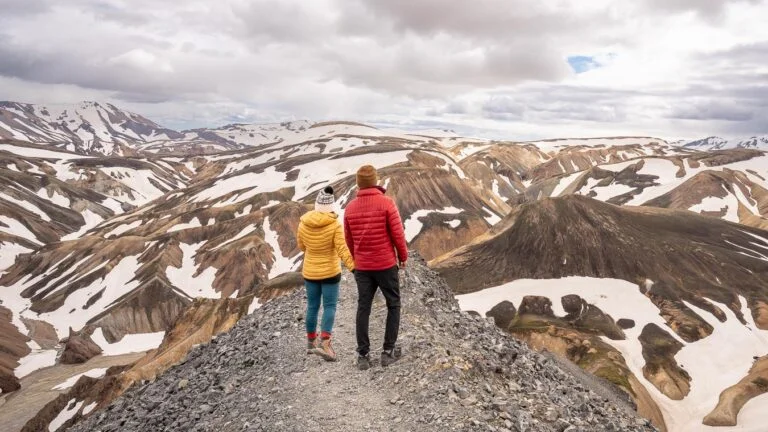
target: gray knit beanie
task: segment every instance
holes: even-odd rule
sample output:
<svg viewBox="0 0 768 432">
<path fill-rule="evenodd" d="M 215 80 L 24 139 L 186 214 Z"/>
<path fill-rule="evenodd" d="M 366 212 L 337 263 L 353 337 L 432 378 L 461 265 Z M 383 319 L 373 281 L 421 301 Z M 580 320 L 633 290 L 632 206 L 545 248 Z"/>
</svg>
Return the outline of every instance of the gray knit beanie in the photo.
<svg viewBox="0 0 768 432">
<path fill-rule="evenodd" d="M 316 198 L 315 210 L 323 212 L 334 212 L 334 203 L 335 201 L 333 188 L 330 186 L 326 186 L 323 190 L 319 192 Z"/>
</svg>

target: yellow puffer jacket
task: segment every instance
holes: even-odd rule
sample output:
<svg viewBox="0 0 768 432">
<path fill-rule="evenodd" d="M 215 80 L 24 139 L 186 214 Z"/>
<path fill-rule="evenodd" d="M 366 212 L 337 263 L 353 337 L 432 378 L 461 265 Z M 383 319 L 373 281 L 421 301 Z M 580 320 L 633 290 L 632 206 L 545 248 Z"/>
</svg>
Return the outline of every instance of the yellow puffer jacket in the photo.
<svg viewBox="0 0 768 432">
<path fill-rule="evenodd" d="M 327 213 L 315 211 L 310 211 L 301 217 L 297 235 L 298 247 L 305 252 L 303 270 L 303 275 L 305 279 L 318 281 L 334 277 L 341 273 L 340 258 L 349 270 L 354 270 L 354 261 L 346 245 L 342 226 L 338 221 L 336 213 Z"/>
</svg>

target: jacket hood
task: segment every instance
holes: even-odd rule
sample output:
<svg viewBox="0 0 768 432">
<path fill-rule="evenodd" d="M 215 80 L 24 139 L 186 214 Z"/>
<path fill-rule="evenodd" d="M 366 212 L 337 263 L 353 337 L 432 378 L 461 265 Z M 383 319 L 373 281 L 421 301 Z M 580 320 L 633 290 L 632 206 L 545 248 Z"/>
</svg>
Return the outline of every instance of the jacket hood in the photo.
<svg viewBox="0 0 768 432">
<path fill-rule="evenodd" d="M 338 217 L 335 213 L 331 213 L 321 212 L 314 210 L 306 213 L 300 219 L 302 223 L 309 227 L 314 228 L 320 228 L 336 222 Z"/>
</svg>

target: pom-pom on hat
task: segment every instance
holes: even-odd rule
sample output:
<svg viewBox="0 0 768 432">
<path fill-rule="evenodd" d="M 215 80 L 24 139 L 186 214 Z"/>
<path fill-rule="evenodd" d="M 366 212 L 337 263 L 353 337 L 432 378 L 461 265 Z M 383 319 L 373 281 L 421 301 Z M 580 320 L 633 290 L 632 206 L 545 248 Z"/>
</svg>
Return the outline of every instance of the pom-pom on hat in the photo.
<svg viewBox="0 0 768 432">
<path fill-rule="evenodd" d="M 315 210 L 322 212 L 334 212 L 334 204 L 335 200 L 334 195 L 334 189 L 330 186 L 326 186 L 323 190 L 319 192 L 316 198 L 315 206 Z"/>
</svg>

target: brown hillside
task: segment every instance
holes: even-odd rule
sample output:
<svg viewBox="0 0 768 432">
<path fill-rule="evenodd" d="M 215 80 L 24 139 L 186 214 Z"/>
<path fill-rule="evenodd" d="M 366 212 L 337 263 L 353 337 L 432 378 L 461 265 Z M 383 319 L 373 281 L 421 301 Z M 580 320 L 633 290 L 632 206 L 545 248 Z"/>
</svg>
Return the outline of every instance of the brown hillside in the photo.
<svg viewBox="0 0 768 432">
<path fill-rule="evenodd" d="M 514 210 L 486 236 L 431 263 L 449 282 L 458 293 L 467 293 L 522 278 L 556 278 L 575 275 L 629 280 L 645 285 L 646 278 L 654 282 L 647 294 L 658 307 L 671 327 L 688 341 L 697 340 L 711 333 L 711 327 L 683 304 L 683 299 L 711 312 L 720 319 L 724 319 L 723 312 L 704 297 L 729 305 L 740 318 L 741 314 L 737 295 L 744 295 L 759 327 L 768 330 L 768 257 L 768 232 L 682 211 L 646 208 L 619 207 L 580 196 L 569 196 L 521 205 Z"/>
</svg>

